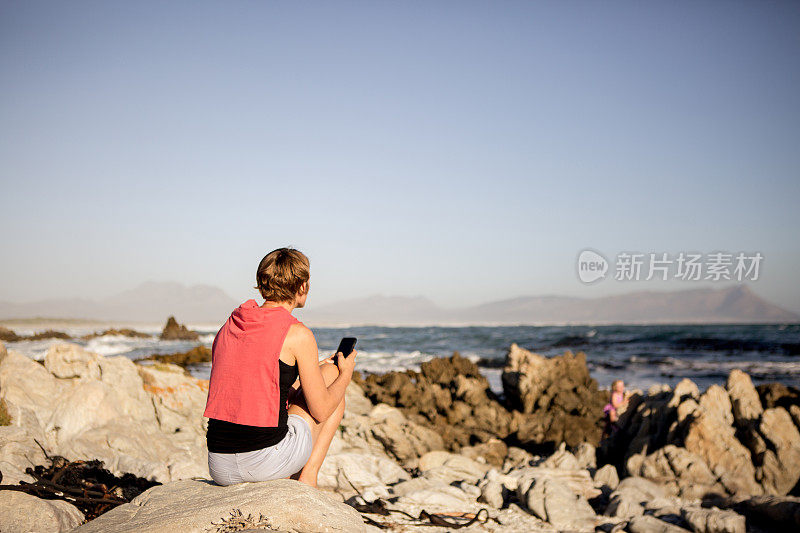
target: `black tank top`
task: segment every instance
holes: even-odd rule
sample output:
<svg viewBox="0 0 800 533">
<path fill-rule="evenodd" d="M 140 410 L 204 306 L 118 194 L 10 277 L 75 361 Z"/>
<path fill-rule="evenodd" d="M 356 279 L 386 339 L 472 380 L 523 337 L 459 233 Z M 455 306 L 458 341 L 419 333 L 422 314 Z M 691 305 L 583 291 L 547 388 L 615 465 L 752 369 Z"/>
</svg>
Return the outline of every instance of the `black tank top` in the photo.
<svg viewBox="0 0 800 533">
<path fill-rule="evenodd" d="M 291 366 L 279 360 L 280 382 L 280 405 L 278 427 L 264 427 L 244 425 L 210 418 L 208 423 L 207 440 L 208 451 L 215 453 L 240 453 L 252 451 L 275 445 L 283 439 L 288 430 L 287 421 L 288 417 L 287 402 L 292 391 L 292 385 L 298 377 L 297 363 Z"/>
</svg>

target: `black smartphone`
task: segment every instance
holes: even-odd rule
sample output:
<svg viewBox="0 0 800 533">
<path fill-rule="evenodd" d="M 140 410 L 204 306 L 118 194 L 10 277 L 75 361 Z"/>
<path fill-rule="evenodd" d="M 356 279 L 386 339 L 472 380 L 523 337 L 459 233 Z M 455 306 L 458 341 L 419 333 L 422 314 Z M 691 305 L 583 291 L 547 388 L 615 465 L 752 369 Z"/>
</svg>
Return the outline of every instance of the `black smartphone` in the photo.
<svg viewBox="0 0 800 533">
<path fill-rule="evenodd" d="M 340 352 L 346 357 L 350 355 L 354 349 L 358 338 L 352 337 L 343 337 L 336 351 L 336 354 Z M 338 367 L 338 355 L 334 356 L 334 362 Z"/>
</svg>

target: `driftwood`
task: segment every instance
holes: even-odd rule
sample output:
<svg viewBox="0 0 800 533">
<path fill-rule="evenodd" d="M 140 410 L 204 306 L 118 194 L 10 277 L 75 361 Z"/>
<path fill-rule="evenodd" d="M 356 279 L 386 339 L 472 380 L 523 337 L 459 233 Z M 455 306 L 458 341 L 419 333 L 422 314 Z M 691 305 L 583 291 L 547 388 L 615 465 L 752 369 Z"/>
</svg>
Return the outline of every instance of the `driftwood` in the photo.
<svg viewBox="0 0 800 533">
<path fill-rule="evenodd" d="M 14 490 L 24 492 L 45 499 L 62 499 L 74 505 L 83 512 L 87 520 L 91 520 L 117 506 L 128 502 L 149 488 L 160 483 L 141 478 L 127 472 L 120 477 L 116 476 L 103 467 L 103 462 L 98 460 L 82 461 L 69 461 L 60 456 L 49 456 L 45 453 L 49 466 L 37 466 L 27 468 L 25 472 L 36 480 L 31 483 L 22 481 L 17 485 L 0 485 L 0 490 Z"/>
</svg>

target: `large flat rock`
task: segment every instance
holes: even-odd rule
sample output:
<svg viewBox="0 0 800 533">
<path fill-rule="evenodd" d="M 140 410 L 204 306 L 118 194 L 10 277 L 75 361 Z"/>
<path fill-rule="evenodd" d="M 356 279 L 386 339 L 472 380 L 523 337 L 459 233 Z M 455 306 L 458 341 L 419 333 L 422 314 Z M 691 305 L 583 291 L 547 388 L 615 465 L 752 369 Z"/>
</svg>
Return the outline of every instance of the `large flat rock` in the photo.
<svg viewBox="0 0 800 533">
<path fill-rule="evenodd" d="M 143 493 L 128 504 L 123 505 L 76 529 L 75 533 L 135 532 L 166 533 L 175 531 L 205 533 L 218 530 L 228 522 L 239 522 L 250 515 L 253 526 L 263 528 L 266 524 L 273 530 L 292 532 L 360 532 L 366 530 L 361 517 L 353 508 L 333 499 L 325 493 L 294 480 L 278 480 L 256 483 L 245 483 L 222 487 L 205 480 L 182 480 L 155 487 Z"/>
</svg>

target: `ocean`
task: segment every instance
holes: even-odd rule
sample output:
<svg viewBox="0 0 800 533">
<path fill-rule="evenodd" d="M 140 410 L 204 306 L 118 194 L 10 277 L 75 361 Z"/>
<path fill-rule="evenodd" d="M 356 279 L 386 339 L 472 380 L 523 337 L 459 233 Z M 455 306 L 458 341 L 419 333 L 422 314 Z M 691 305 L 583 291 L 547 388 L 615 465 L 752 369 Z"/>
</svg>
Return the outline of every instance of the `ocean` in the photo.
<svg viewBox="0 0 800 533">
<path fill-rule="evenodd" d="M 626 387 L 646 390 L 650 385 L 663 383 L 673 386 L 683 378 L 691 378 L 702 390 L 712 384 L 723 384 L 730 370 L 737 368 L 747 372 L 756 384 L 778 382 L 800 388 L 800 324 L 770 324 L 766 325 L 615 325 L 593 326 L 423 327 L 381 327 L 313 328 L 323 358 L 330 355 L 343 335 L 358 337 L 357 370 L 364 372 L 383 372 L 406 369 L 418 369 L 421 363 L 435 357 L 449 356 L 455 351 L 477 362 L 494 390 L 501 392 L 501 369 L 507 350 L 512 343 L 547 356 L 560 354 L 567 350 L 585 352 L 591 375 L 606 389 L 614 379 L 624 379 Z M 122 355 L 134 359 L 156 353 L 171 353 L 187 351 L 198 343 L 179 341 L 161 341 L 156 337 L 143 339 L 104 335 L 87 341 L 74 341 L 92 351 L 105 355 Z M 59 340 L 8 342 L 9 347 L 36 359 L 42 359 L 49 346 Z M 210 347 L 216 332 L 215 328 L 194 326 L 201 334 L 200 342 Z M 194 376 L 208 378 L 211 364 L 200 364 L 189 369 Z M 84 327 L 63 329 L 74 337 L 91 331 Z M 138 328 L 149 333 L 159 333 L 159 327 Z M 31 331 L 17 330 L 20 335 Z"/>
</svg>

